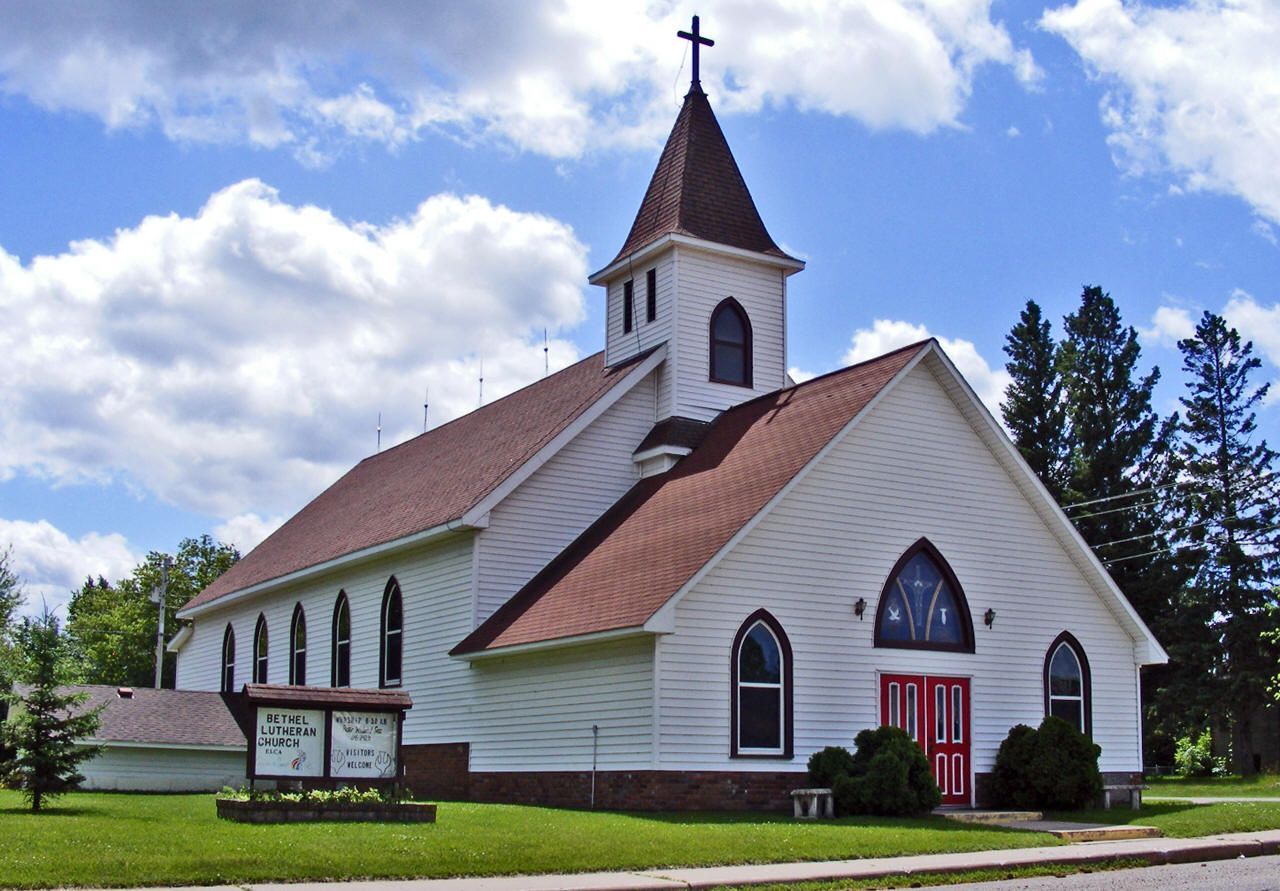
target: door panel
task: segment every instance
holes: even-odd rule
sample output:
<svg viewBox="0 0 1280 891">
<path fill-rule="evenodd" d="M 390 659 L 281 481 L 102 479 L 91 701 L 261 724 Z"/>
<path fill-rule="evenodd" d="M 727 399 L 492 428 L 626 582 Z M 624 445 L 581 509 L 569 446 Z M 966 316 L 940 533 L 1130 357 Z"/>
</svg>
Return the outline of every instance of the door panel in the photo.
<svg viewBox="0 0 1280 891">
<path fill-rule="evenodd" d="M 928 759 L 944 805 L 966 805 L 970 803 L 969 777 L 970 773 L 970 681 L 966 678 L 914 675 L 882 674 L 880 680 L 881 724 L 900 727 L 921 746 Z"/>
</svg>

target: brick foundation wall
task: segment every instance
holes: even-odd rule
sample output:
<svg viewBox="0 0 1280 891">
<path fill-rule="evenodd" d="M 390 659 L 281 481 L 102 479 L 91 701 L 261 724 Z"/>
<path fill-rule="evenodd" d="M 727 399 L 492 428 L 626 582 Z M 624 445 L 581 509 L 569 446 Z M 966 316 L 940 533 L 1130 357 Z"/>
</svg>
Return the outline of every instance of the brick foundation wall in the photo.
<svg viewBox="0 0 1280 891">
<path fill-rule="evenodd" d="M 655 811 L 714 810 L 788 811 L 791 807 L 790 790 L 807 785 L 807 776 L 805 772 L 625 771 L 601 771 L 596 773 L 595 804 L 598 809 Z M 591 803 L 591 772 L 473 773 L 469 776 L 472 800 L 570 807 L 589 807 Z"/>
<path fill-rule="evenodd" d="M 980 808 L 992 807 L 996 805 L 992 799 L 992 773 L 977 773 L 974 777 L 976 806 Z M 1103 785 L 1117 785 L 1122 784 L 1143 785 L 1143 776 L 1141 772 L 1102 772 Z"/>
<path fill-rule="evenodd" d="M 402 754 L 405 765 L 405 785 L 419 797 L 458 800 L 470 799 L 469 777 L 469 743 L 457 743 L 406 745 L 402 746 Z"/>
</svg>

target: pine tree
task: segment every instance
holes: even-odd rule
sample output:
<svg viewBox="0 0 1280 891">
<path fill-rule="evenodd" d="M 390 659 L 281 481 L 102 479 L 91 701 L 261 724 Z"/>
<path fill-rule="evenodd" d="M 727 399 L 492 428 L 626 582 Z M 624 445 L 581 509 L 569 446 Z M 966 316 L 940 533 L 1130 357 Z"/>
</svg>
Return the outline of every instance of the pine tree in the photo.
<svg viewBox="0 0 1280 891">
<path fill-rule="evenodd" d="M 1213 674 L 1203 679 L 1232 727 L 1235 769 L 1244 774 L 1256 772 L 1251 749 L 1251 724 L 1256 710 L 1266 702 L 1266 691 L 1280 655 L 1270 637 L 1278 617 L 1275 585 L 1280 578 L 1280 477 L 1276 454 L 1265 441 L 1253 442 L 1256 429 L 1254 409 L 1265 396 L 1269 385 L 1251 388 L 1248 376 L 1262 364 L 1220 316 L 1205 312 L 1193 336 L 1178 343 L 1188 377 L 1180 425 L 1179 470 L 1186 485 L 1178 502 L 1178 519 L 1197 566 L 1187 599 L 1218 645 Z"/>
<path fill-rule="evenodd" d="M 1000 408 L 1004 421 L 1022 455 L 1055 499 L 1061 500 L 1066 483 L 1068 430 L 1062 378 L 1059 372 L 1057 350 L 1048 321 L 1043 319 L 1040 307 L 1033 301 L 1028 301 L 1017 323 L 1006 336 L 1004 351 L 1009 358 L 1006 368 L 1012 379 Z"/>
<path fill-rule="evenodd" d="M 40 811 L 46 799 L 76 789 L 84 779 L 77 769 L 79 764 L 97 755 L 100 747 L 82 745 L 80 741 L 93 736 L 99 725 L 97 711 L 83 711 L 84 694 L 69 694 L 61 686 L 67 675 L 65 644 L 56 619 L 47 610 L 38 619 L 25 619 L 18 632 L 18 688 L 7 696 L 14 708 L 4 727 L 6 740 L 16 751 L 11 766 L 10 782 L 20 788 L 36 812 Z"/>
</svg>

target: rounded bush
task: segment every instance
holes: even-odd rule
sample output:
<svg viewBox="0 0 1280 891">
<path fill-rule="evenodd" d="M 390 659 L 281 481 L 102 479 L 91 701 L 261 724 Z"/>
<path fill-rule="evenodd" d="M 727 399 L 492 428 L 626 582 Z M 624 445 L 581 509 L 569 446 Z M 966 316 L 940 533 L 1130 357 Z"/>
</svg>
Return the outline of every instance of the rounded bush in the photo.
<svg viewBox="0 0 1280 891">
<path fill-rule="evenodd" d="M 1091 806 L 1101 794 L 1103 785 L 1097 762 L 1101 749 L 1071 724 L 1057 717 L 1048 716 L 1035 731 L 1025 725 L 1014 726 L 999 748 L 993 773 L 993 794 L 999 803 L 1006 806 L 1052 810 L 1075 810 Z"/>
<path fill-rule="evenodd" d="M 810 785 L 819 788 L 833 788 L 837 777 L 851 774 L 853 767 L 853 757 L 846 748 L 838 746 L 829 746 L 811 755 L 808 762 L 808 774 Z"/>
<path fill-rule="evenodd" d="M 861 731 L 855 739 L 856 751 L 852 757 L 849 772 L 837 776 L 831 785 L 838 813 L 886 816 L 907 816 L 927 813 L 940 803 L 941 795 L 931 773 L 927 759 L 919 747 L 900 729 L 891 726 Z"/>
</svg>

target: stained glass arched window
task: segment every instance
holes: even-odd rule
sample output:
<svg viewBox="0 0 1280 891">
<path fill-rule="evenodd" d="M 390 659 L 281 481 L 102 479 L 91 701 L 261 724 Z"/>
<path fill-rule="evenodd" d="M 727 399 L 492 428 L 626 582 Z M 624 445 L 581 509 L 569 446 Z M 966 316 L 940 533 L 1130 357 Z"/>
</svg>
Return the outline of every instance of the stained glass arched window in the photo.
<svg viewBox="0 0 1280 891">
<path fill-rule="evenodd" d="M 943 557 L 927 539 L 922 538 L 905 552 L 893 569 L 879 599 L 875 630 L 875 646 L 974 652 L 972 623 L 967 603 L 958 581 Z"/>
</svg>

